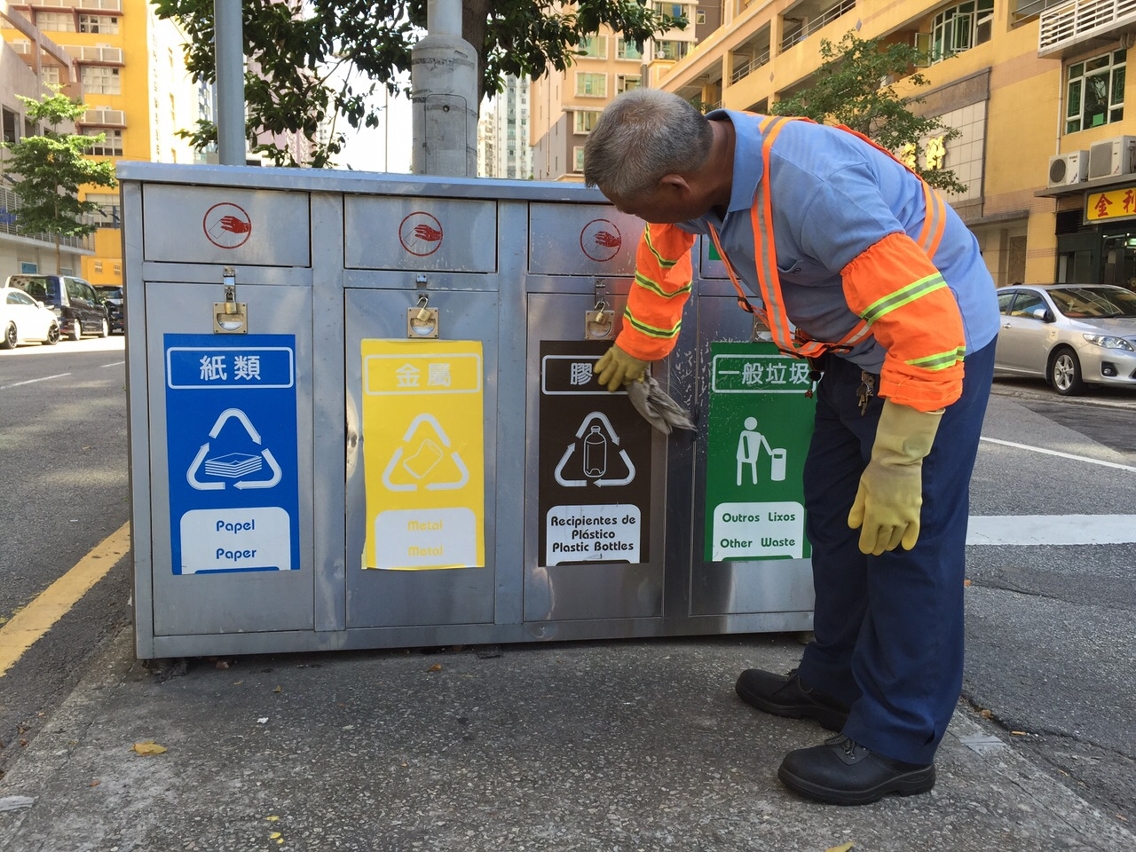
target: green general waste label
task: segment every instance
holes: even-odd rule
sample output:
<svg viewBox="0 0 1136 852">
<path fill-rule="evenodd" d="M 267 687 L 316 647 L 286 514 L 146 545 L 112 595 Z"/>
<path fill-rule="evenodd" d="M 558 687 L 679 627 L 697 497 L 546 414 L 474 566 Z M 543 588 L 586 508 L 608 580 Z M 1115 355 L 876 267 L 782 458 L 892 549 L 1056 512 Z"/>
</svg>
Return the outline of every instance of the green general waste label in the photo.
<svg viewBox="0 0 1136 852">
<path fill-rule="evenodd" d="M 781 355 L 773 343 L 722 343 L 711 343 L 711 380 L 709 398 L 707 472 L 704 542 L 707 562 L 809 558 L 812 550 L 805 536 L 803 469 L 813 429 L 815 399 L 807 393 L 813 389 L 808 361 Z"/>
</svg>

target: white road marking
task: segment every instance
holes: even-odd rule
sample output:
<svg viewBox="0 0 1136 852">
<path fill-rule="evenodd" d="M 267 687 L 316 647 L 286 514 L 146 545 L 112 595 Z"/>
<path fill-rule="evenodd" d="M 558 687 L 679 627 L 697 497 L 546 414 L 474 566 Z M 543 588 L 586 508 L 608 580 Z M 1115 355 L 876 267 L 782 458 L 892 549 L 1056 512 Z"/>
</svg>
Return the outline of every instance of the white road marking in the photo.
<svg viewBox="0 0 1136 852">
<path fill-rule="evenodd" d="M 1136 467 L 1128 465 L 1081 456 L 1071 454 L 998 439 L 983 437 L 979 440 L 996 444 L 1059 457 L 1128 471 L 1136 472 Z"/>
<path fill-rule="evenodd" d="M 999 516 L 971 516 L 968 523 L 967 544 L 1005 546 L 1124 544 L 1136 542 L 1136 515 L 1032 515 L 1016 516 L 1003 515 Z"/>
<path fill-rule="evenodd" d="M 68 376 L 72 373 L 64 373 L 21 382 L 19 382 L 3 386 L 0 386 L 0 390 L 4 390 L 15 387 Z"/>
<path fill-rule="evenodd" d="M 124 365 L 126 361 L 122 361 L 114 362 L 107 364 L 101 365 L 103 368 Z"/>
</svg>

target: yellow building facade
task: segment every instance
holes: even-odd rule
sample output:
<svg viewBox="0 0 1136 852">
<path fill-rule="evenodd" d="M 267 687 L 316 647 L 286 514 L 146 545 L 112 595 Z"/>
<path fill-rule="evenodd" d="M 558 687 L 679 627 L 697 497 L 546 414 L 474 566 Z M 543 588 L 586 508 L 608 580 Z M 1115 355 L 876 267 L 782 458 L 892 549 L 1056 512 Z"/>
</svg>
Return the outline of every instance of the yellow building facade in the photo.
<svg viewBox="0 0 1136 852">
<path fill-rule="evenodd" d="M 146 0 L 15 0 L 8 5 L 73 59 L 71 68 L 63 67 L 53 55 L 38 49 L 25 32 L 5 28 L 3 37 L 47 83 L 60 83 L 68 95 L 82 100 L 87 112 L 76 124 L 77 133 L 106 136 L 90 153 L 95 159 L 194 162 L 194 152 L 187 142 L 176 137 L 176 131 L 192 128 L 199 111 L 197 88 L 186 74 L 181 34 L 171 22 L 157 20 Z M 100 204 L 92 255 L 82 257 L 80 275 L 96 286 L 123 285 L 120 200 L 117 189 L 92 188 L 81 195 Z"/>
</svg>

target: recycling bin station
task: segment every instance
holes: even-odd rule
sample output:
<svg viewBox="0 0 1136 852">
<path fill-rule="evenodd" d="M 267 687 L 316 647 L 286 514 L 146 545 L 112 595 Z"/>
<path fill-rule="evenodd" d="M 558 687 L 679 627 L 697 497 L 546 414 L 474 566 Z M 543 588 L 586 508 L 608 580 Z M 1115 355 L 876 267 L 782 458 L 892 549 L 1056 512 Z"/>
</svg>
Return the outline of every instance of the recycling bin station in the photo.
<svg viewBox="0 0 1136 852">
<path fill-rule="evenodd" d="M 693 412 L 698 430 L 664 436 L 637 414 L 625 392 L 608 393 L 591 370 L 618 334 L 643 222 L 618 212 L 594 189 L 562 184 L 304 170 L 123 162 L 117 168 L 122 191 L 136 649 L 140 658 L 811 629 L 813 597 L 800 477 L 813 414 L 807 369 L 762 341 L 708 242 L 696 245 L 694 288 L 677 348 L 652 371 L 664 389 Z"/>
</svg>

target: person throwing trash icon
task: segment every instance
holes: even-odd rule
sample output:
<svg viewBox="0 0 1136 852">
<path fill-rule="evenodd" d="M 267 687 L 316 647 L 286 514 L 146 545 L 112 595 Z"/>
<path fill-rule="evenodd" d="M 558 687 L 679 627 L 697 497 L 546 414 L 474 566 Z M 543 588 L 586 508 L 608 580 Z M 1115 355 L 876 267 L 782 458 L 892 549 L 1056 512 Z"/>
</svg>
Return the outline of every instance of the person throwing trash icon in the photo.
<svg viewBox="0 0 1136 852">
<path fill-rule="evenodd" d="M 745 419 L 744 423 L 745 429 L 740 433 L 737 451 L 737 487 L 742 485 L 744 468 L 749 465 L 751 484 L 756 485 L 758 481 L 758 471 L 757 464 L 762 446 L 773 461 L 773 450 L 764 435 L 756 430 L 758 423 L 755 417 L 750 416 Z"/>
</svg>

